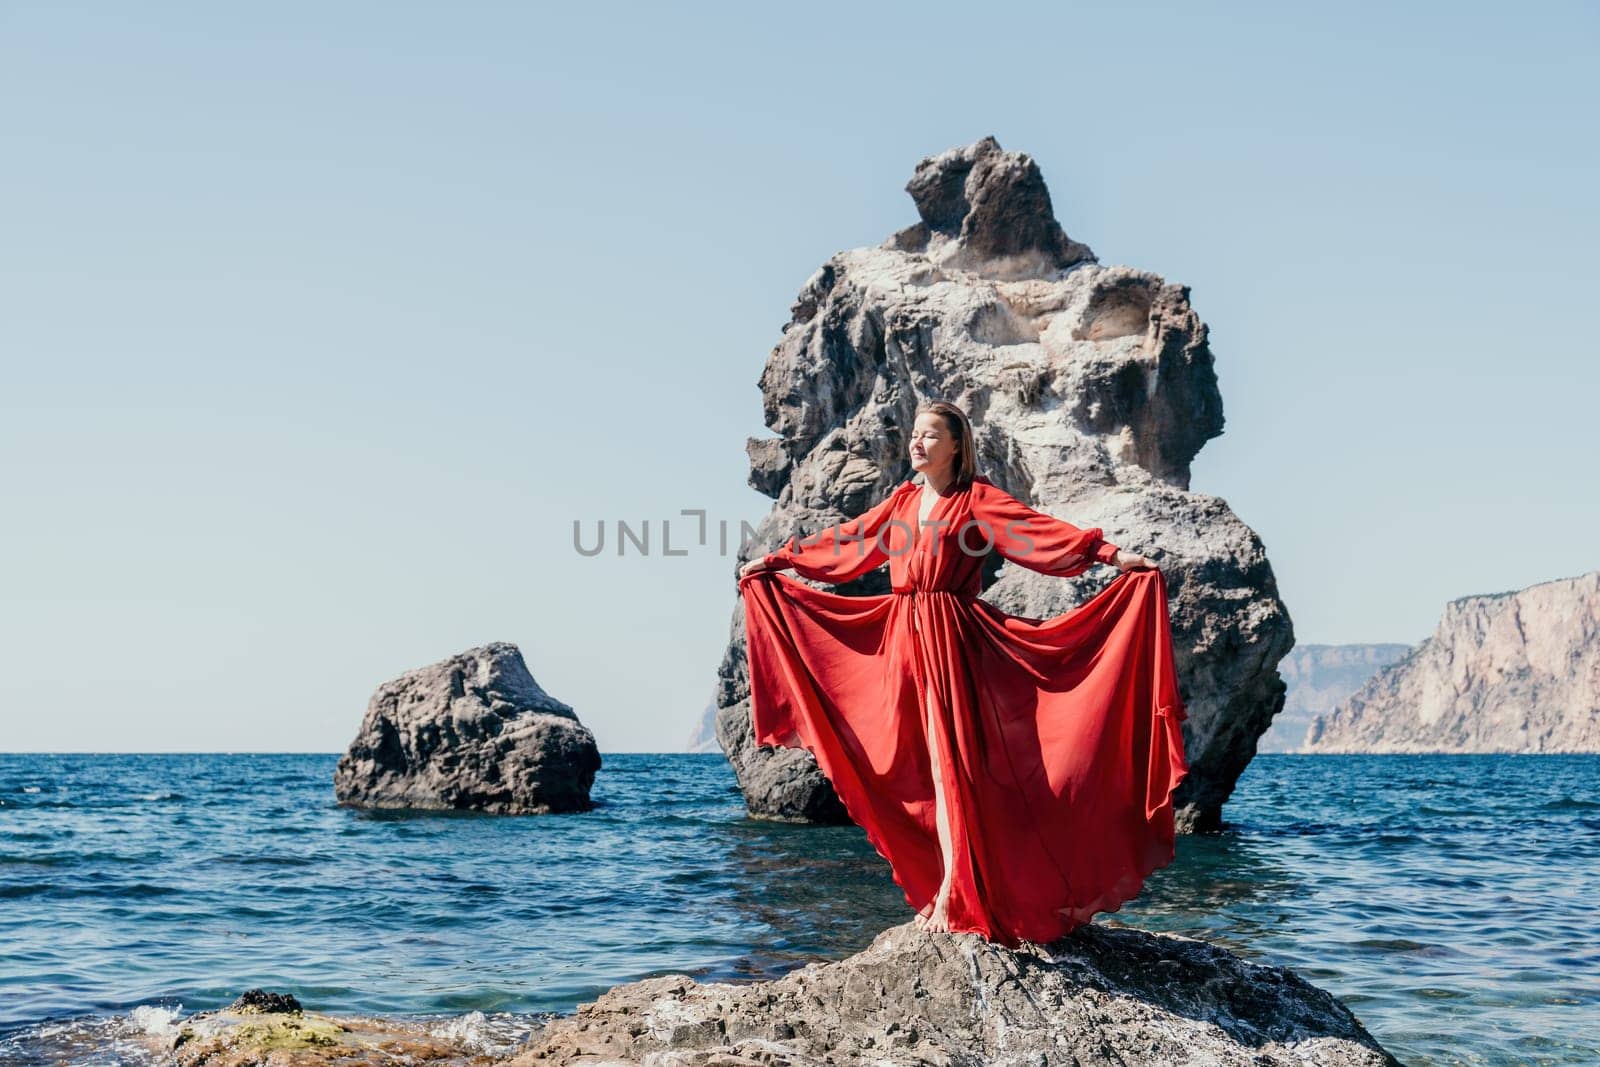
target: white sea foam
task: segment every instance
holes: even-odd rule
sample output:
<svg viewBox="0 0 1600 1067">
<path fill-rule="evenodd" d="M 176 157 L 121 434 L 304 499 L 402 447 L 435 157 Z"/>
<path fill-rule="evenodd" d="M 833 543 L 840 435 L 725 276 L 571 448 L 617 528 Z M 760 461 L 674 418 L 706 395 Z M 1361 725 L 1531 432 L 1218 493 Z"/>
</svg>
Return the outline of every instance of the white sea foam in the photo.
<svg viewBox="0 0 1600 1067">
<path fill-rule="evenodd" d="M 154 1005 L 141 1005 L 134 1008 L 129 1017 L 134 1027 L 144 1034 L 156 1036 L 167 1036 L 175 1033 L 177 1028 L 175 1024 L 182 1011 L 182 1004 L 171 1008 Z"/>
<path fill-rule="evenodd" d="M 158 1067 L 166 1061 L 158 1050 L 159 1042 L 150 1042 L 149 1037 L 169 1037 L 176 1033 L 175 1021 L 183 1009 L 147 1005 L 137 1007 L 127 1015 L 103 1016 L 82 1016 L 20 1027 L 0 1040 L 0 1064 L 55 1064 L 88 1067 Z"/>
<path fill-rule="evenodd" d="M 498 1057 L 510 1055 L 524 1043 L 531 1032 L 530 1020 L 526 1017 L 500 1013 L 491 1019 L 481 1011 L 476 1010 L 444 1021 L 428 1030 L 431 1036 L 458 1043 L 474 1051 Z"/>
</svg>

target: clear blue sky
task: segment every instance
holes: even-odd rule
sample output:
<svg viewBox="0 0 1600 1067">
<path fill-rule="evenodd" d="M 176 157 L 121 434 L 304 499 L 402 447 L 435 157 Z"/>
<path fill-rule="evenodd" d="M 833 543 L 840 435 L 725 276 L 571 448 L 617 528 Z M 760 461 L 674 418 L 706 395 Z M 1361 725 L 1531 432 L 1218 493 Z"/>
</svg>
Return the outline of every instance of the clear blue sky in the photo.
<svg viewBox="0 0 1600 1067">
<path fill-rule="evenodd" d="M 1038 159 L 1065 229 L 1100 255 L 1187 283 L 1212 332 L 1228 427 L 1196 460 L 1193 488 L 1222 496 L 1265 540 L 1301 642 L 1420 641 L 1450 597 L 1515 588 L 1600 567 L 1596 330 L 1596 11 L 1583 5 L 1228 5 L 1014 5 L 992 18 L 965 4 L 654 5 L 164 4 L 0 3 L 0 488 L 1 492 L 0 749 L 340 751 L 353 736 L 373 688 L 399 672 L 492 639 L 518 642 L 542 685 L 576 708 L 606 751 L 678 750 L 709 698 L 735 600 L 731 559 L 698 547 L 682 558 L 580 558 L 571 547 L 571 520 L 660 519 L 697 506 L 732 524 L 761 517 L 771 502 L 746 486 L 745 437 L 764 433 L 757 379 L 800 285 L 836 249 L 876 243 L 915 217 L 902 188 L 918 158 L 988 134 Z"/>
</svg>

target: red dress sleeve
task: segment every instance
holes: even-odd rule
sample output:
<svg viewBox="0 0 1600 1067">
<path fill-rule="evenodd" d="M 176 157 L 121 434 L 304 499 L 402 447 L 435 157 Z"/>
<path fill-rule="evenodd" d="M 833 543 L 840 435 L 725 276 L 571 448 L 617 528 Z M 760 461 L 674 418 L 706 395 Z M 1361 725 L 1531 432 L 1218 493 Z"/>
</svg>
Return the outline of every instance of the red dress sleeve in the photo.
<svg viewBox="0 0 1600 1067">
<path fill-rule="evenodd" d="M 1060 577 L 1071 577 L 1082 573 L 1096 562 L 1113 564 L 1119 550 L 1117 546 L 1105 540 L 1101 527 L 1082 529 L 1065 521 L 1034 510 L 991 483 L 979 482 L 974 485 L 972 516 L 986 524 L 985 534 L 993 538 L 995 550 L 1006 559 L 1034 571 Z"/>
<path fill-rule="evenodd" d="M 802 577 L 835 584 L 841 584 L 862 576 L 887 562 L 889 558 L 882 535 L 907 487 L 915 484 L 908 481 L 902 484 L 884 500 L 862 515 L 805 537 L 791 538 L 789 543 L 762 558 L 769 568 L 791 567 Z"/>
</svg>

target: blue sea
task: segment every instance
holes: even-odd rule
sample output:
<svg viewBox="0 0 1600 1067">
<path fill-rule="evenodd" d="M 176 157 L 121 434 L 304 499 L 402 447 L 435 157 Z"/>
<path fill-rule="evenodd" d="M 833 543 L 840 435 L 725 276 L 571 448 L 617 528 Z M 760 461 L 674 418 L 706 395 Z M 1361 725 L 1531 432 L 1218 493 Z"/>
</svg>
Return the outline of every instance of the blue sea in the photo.
<svg viewBox="0 0 1600 1067">
<path fill-rule="evenodd" d="M 293 993 L 314 1010 L 424 1016 L 491 1051 L 509 1051 L 543 1021 L 619 983 L 673 971 L 715 981 L 771 978 L 814 958 L 839 958 L 865 947 L 879 930 L 910 918 L 884 864 L 856 827 L 800 827 L 748 819 L 730 768 L 720 755 L 605 755 L 590 813 L 534 817 L 363 813 L 334 805 L 331 755 L 0 755 L 0 1064 L 145 1064 L 135 1033 L 161 1031 L 195 1011 L 223 1006 L 249 986 Z M 1260 755 L 1225 808 L 1225 833 L 1180 838 L 1176 862 L 1151 876 L 1141 897 L 1101 920 L 1208 938 L 1252 960 L 1287 965 L 1342 998 L 1390 1051 L 1407 1064 L 1600 1063 L 1600 756 L 1328 756 Z"/>
</svg>

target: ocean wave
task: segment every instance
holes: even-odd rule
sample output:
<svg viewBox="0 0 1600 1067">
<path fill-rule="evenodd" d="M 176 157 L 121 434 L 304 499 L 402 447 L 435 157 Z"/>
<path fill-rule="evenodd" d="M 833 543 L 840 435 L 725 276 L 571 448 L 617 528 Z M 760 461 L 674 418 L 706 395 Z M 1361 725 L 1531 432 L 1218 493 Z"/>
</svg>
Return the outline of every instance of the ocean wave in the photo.
<svg viewBox="0 0 1600 1067">
<path fill-rule="evenodd" d="M 496 1013 L 491 1016 L 481 1011 L 475 1010 L 462 1015 L 447 1019 L 429 1028 L 430 1035 L 445 1040 L 456 1042 L 476 1052 L 496 1057 L 506 1057 L 517 1051 L 539 1028 L 539 1023 L 530 1016 L 507 1013 Z"/>
<path fill-rule="evenodd" d="M 138 1031 L 144 1034 L 154 1036 L 171 1036 L 177 1033 L 176 1021 L 182 1015 L 182 1004 L 171 1007 L 152 1005 L 141 1005 L 134 1008 L 128 1018 L 129 1023 Z"/>
</svg>

